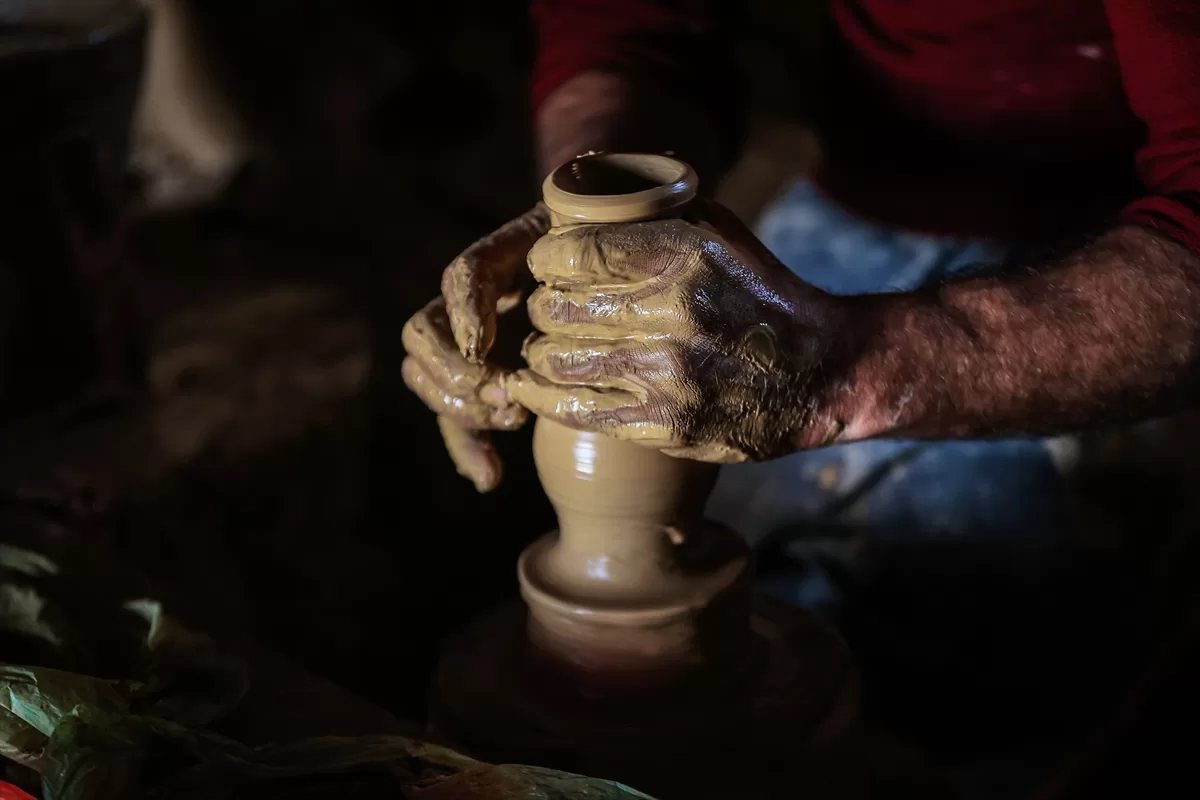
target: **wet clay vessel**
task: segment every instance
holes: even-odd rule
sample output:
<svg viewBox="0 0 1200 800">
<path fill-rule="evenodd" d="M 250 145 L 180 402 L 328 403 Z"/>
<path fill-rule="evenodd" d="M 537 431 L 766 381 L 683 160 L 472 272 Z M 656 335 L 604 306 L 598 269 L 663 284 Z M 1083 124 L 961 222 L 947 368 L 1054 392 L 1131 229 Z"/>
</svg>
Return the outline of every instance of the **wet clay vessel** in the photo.
<svg viewBox="0 0 1200 800">
<path fill-rule="evenodd" d="M 436 676 L 431 721 L 436 733 L 488 760 L 539 764 L 620 780 L 660 798 L 775 797 L 783 790 L 815 797 L 858 797 L 861 771 L 849 767 L 847 743 L 855 726 L 858 683 L 849 655 L 838 636 L 806 613 L 751 595 L 751 558 L 739 536 L 700 517 L 718 467 L 668 456 L 654 450 L 537 419 L 533 451 L 540 480 L 557 513 L 559 529 L 534 542 L 520 557 L 518 572 L 524 604 L 497 610 L 449 640 Z M 547 178 L 542 190 L 555 227 L 640 221 L 685 213 L 698 185 L 689 166 L 665 155 L 591 154 L 566 163 Z"/>
</svg>

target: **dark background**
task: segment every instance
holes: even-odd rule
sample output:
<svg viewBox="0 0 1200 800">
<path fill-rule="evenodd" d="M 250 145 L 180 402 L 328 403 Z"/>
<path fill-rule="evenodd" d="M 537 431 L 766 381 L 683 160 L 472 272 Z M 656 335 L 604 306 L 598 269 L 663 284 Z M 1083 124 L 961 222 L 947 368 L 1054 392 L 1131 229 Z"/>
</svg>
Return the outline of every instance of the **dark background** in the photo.
<svg viewBox="0 0 1200 800">
<path fill-rule="evenodd" d="M 429 3 L 415 16 L 404 2 L 189 2 L 191 39 L 246 132 L 251 156 L 226 186 L 180 206 L 147 195 L 148 177 L 124 166 L 138 138 L 130 133 L 146 39 L 144 20 L 100 16 L 90 37 L 54 29 L 52 47 L 28 45 L 49 29 L 1 19 L 0 43 L 16 43 L 0 61 L 0 164 L 7 179 L 0 206 L 0 288 L 8 316 L 0 431 L 0 473 L 7 482 L 0 524 L 78 566 L 57 581 L 83 605 L 94 574 L 134 576 L 209 630 L 262 642 L 403 716 L 423 715 L 427 677 L 442 634 L 513 593 L 517 552 L 554 521 L 532 470 L 528 431 L 501 438 L 508 478 L 487 497 L 455 475 L 431 416 L 400 382 L 400 329 L 407 318 L 436 294 L 442 268 L 467 244 L 530 206 L 537 198 L 527 87 L 534 42 L 524 2 Z M 749 219 L 810 156 L 811 146 L 800 127 L 810 26 L 804 3 L 729 4 L 750 84 L 748 147 L 729 179 L 727 201 Z"/>
<path fill-rule="evenodd" d="M 272 644 L 408 715 L 422 712 L 424 676 L 444 630 L 515 591 L 515 556 L 530 538 L 552 526 L 552 516 L 533 475 L 527 431 L 500 439 L 508 476 L 499 491 L 483 497 L 453 472 L 431 416 L 398 380 L 402 321 L 436 294 L 442 268 L 469 242 L 527 208 L 537 199 L 527 88 L 534 41 L 524 2 L 424 4 L 418 21 L 394 2 L 260 2 L 196 5 L 198 30 L 217 57 L 218 77 L 254 136 L 255 156 L 228 189 L 208 204 L 185 212 L 142 212 L 133 236 L 138 270 L 154 274 L 133 289 L 156 331 L 170 326 L 170 307 L 195 308 L 207 297 L 208 336 L 237 352 L 212 369 L 221 375 L 188 374 L 184 393 L 253 393 L 249 371 L 271 355 L 245 356 L 239 349 L 270 347 L 220 330 L 220 308 L 247 292 L 256 296 L 311 284 L 336 297 L 340 312 L 364 322 L 373 369 L 362 395 L 343 397 L 334 422 L 318 419 L 329 408 L 307 409 L 294 398 L 255 396 L 241 412 L 264 425 L 229 421 L 186 471 L 217 476 L 193 490 L 234 552 L 246 616 Z M 799 3 L 745 3 L 728 8 L 749 80 L 749 147 L 728 181 L 726 200 L 749 218 L 812 152 L 800 126 L 810 52 L 795 43 L 813 40 L 812 13 Z M 312 352 L 299 354 L 297 337 L 283 334 L 273 346 L 286 349 L 298 370 L 330 358 L 318 334 L 306 337 Z M 238 442 L 239 430 L 254 427 L 253 441 Z M 235 463 L 239 480 L 231 480 L 226 461 Z M 322 448 L 338 449 L 337 467 Z"/>
<path fill-rule="evenodd" d="M 507 480 L 486 497 L 454 473 L 430 413 L 401 385 L 402 323 L 437 293 L 442 268 L 464 247 L 537 200 L 526 89 L 534 44 L 523 1 L 423 3 L 417 20 L 404 2 L 250 0 L 194 5 L 196 32 L 250 137 L 252 156 L 227 187 L 195 204 L 168 208 L 148 202 L 141 177 L 124 172 L 119 154 L 135 87 L 141 36 L 134 30 L 95 52 L 0 58 L 0 165 L 0 263 L 32 299 L 18 344 L 38 356 L 10 367 L 5 385 L 28 398 L 0 419 L 0 527 L 5 541 L 49 552 L 64 566 L 50 591 L 67 616 L 94 614 L 98 596 L 152 592 L 193 623 L 227 638 L 254 642 L 404 718 L 424 715 L 428 677 L 443 634 L 515 593 L 515 560 L 522 546 L 554 523 L 533 473 L 528 430 L 500 438 Z M 727 18 L 748 89 L 746 144 L 720 196 L 747 221 L 817 152 L 803 122 L 817 86 L 817 3 L 760 0 L 728 4 Z M 1097 559 L 1126 559 L 1140 581 L 1158 581 L 1161 607 L 1133 624 L 1150 635 L 1173 626 L 1196 517 L 1153 456 L 1131 462 L 1119 448 L 1097 458 L 1104 468 L 1081 480 L 1080 491 L 1112 512 L 1090 517 L 1080 537 Z M 1047 680 L 1088 689 L 1066 700 L 1035 681 L 1011 689 L 1076 740 L 1122 694 L 1141 655 L 1121 638 L 1134 611 L 1116 591 L 1103 606 L 1065 607 L 1012 663 L 1045 665 Z M 923 736 L 959 745 L 962 720 L 1004 714 L 1014 697 L 996 695 L 978 707 L 933 708 L 930 719 L 912 719 L 921 677 L 893 673 L 894 712 Z M 947 609 L 934 598 L 894 598 L 883 585 L 878 607 L 908 602 L 987 649 L 988 620 L 1038 617 L 1037 607 Z M 974 740 L 998 759 L 1005 736 L 1045 723 L 1023 715 Z M 87 654 L 42 654 L 67 668 L 103 669 L 102 639 Z M 1075 662 L 1046 659 L 1045 652 L 1069 650 L 1077 638 L 1085 655 Z M 1142 535 L 1130 542 L 1111 533 L 1132 520 Z M 70 122 L 42 113 L 48 108 L 80 109 Z M 65 175 L 84 188 L 49 191 Z M 1008 665 L 984 661 L 999 682 Z M 946 631 L 931 622 L 931 643 Z M 44 148 L 63 139 L 79 147 Z"/>
</svg>

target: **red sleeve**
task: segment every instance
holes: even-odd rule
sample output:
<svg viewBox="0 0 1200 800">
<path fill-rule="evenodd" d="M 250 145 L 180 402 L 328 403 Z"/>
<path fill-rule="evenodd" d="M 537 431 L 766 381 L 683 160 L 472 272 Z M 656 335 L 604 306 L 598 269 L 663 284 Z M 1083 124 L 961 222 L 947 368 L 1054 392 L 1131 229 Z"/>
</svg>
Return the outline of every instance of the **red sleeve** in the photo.
<svg viewBox="0 0 1200 800">
<path fill-rule="evenodd" d="M 739 92 L 729 44 L 722 35 L 713 0 L 532 0 L 532 15 L 539 43 L 532 84 L 532 100 L 535 111 L 553 90 L 580 72 L 595 70 L 643 76 L 669 85 L 691 95 L 713 111 L 714 125 L 736 120 Z"/>
<path fill-rule="evenodd" d="M 1133 112 L 1146 124 L 1146 141 L 1137 154 L 1138 171 L 1147 194 L 1124 209 L 1121 220 L 1156 229 L 1200 253 L 1200 0 L 1105 0 L 1127 95 Z"/>
</svg>

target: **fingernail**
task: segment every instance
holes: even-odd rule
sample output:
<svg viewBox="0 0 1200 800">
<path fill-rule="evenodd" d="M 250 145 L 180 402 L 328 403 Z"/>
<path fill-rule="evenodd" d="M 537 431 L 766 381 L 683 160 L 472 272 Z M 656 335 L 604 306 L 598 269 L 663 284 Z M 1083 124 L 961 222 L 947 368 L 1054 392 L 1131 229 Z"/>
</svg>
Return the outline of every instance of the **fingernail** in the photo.
<svg viewBox="0 0 1200 800">
<path fill-rule="evenodd" d="M 495 489 L 499 482 L 499 476 L 493 473 L 492 474 L 478 475 L 473 478 L 474 485 L 478 493 L 485 494 Z"/>
<path fill-rule="evenodd" d="M 460 351 L 463 356 L 473 363 L 478 363 L 478 354 L 479 350 L 477 337 L 469 336 L 460 346 Z"/>
</svg>

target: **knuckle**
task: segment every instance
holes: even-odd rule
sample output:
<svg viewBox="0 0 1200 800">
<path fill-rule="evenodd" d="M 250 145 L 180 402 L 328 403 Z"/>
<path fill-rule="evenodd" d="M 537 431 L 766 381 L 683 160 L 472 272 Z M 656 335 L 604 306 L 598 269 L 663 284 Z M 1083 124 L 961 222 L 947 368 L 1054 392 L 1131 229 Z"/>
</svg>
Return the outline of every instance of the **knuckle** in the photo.
<svg viewBox="0 0 1200 800">
<path fill-rule="evenodd" d="M 445 308 L 438 301 L 434 301 L 411 316 L 405 323 L 401 332 L 401 340 L 406 349 L 410 350 L 422 342 L 435 340 L 438 328 L 445 329 L 449 323 L 445 315 Z"/>
<path fill-rule="evenodd" d="M 568 295 L 560 295 L 550 308 L 553 321 L 563 325 L 576 325 L 588 322 L 592 316 L 587 307 Z"/>
<path fill-rule="evenodd" d="M 667 318 L 675 321 L 675 325 L 685 331 L 693 329 L 695 325 L 695 317 L 694 306 L 697 301 L 697 294 L 693 292 L 689 285 L 679 281 L 664 279 L 657 284 L 656 291 L 657 298 L 656 304 Z"/>
<path fill-rule="evenodd" d="M 429 325 L 429 318 L 426 310 L 422 309 L 408 319 L 402 329 L 402 341 L 406 341 L 422 335 L 423 331 L 427 329 Z"/>
<path fill-rule="evenodd" d="M 497 429 L 506 430 L 512 430 L 520 427 L 527 421 L 529 411 L 518 405 L 513 405 L 502 409 L 497 409 L 492 412 L 492 427 Z"/>
<path fill-rule="evenodd" d="M 449 295 L 453 290 L 457 281 L 462 273 L 469 272 L 469 268 L 466 268 L 467 262 L 467 258 L 463 255 L 459 255 L 452 260 L 445 268 L 442 273 L 441 280 L 441 288 L 443 295 Z"/>
<path fill-rule="evenodd" d="M 490 428 L 492 418 L 491 409 L 477 402 L 472 402 L 450 397 L 447 401 L 445 408 L 439 410 L 439 413 L 449 416 L 456 420 L 460 425 L 469 430 L 482 430 Z"/>
<path fill-rule="evenodd" d="M 567 294 L 561 290 L 543 286 L 536 290 L 529 304 L 531 320 L 538 327 L 542 329 L 559 325 L 569 325 L 581 323 L 587 320 L 589 316 L 586 310 L 578 304 Z"/>
<path fill-rule="evenodd" d="M 449 315 L 447 306 L 440 296 L 429 303 L 422 311 L 425 324 L 430 328 L 438 328 L 444 330 L 448 330 L 449 326 Z"/>
<path fill-rule="evenodd" d="M 607 380 L 613 380 L 640 373 L 644 364 L 645 348 L 640 345 L 620 345 L 609 350 L 596 353 L 592 361 L 596 377 Z"/>
<path fill-rule="evenodd" d="M 403 361 L 401 365 L 401 373 L 402 379 L 407 387 L 413 391 L 417 391 L 421 376 L 422 370 L 420 365 L 414 357 L 408 356 Z"/>
<path fill-rule="evenodd" d="M 539 354 L 543 346 L 540 342 L 545 339 L 545 335 L 535 330 L 528 334 L 522 342 L 520 352 L 521 357 L 527 362 Z"/>
<path fill-rule="evenodd" d="M 647 404 L 646 409 L 646 419 L 648 423 L 667 432 L 674 437 L 680 436 L 683 432 L 680 422 L 681 416 L 676 405 L 673 400 L 664 398 Z"/>
<path fill-rule="evenodd" d="M 647 408 L 640 404 L 631 404 L 597 410 L 590 414 L 588 420 L 589 426 L 604 430 L 643 425 L 647 420 Z"/>
<path fill-rule="evenodd" d="M 544 287 L 540 287 L 531 294 L 527 304 L 527 310 L 530 322 L 537 330 L 543 330 L 549 319 L 546 307 L 546 294 Z"/>
<path fill-rule="evenodd" d="M 585 347 L 574 347 L 569 343 L 561 343 L 552 348 L 548 348 L 547 361 L 553 373 L 558 377 L 567 381 L 585 381 L 604 377 L 608 364 L 603 354 Z"/>
<path fill-rule="evenodd" d="M 442 296 L 449 302 L 456 302 L 465 294 L 470 291 L 470 285 L 477 277 L 479 270 L 478 259 L 472 255 L 465 253 L 458 256 L 443 270 L 440 288 Z"/>
<path fill-rule="evenodd" d="M 454 279 L 477 272 L 478 260 L 469 248 L 455 256 L 443 271 L 443 279 L 448 278 Z"/>
<path fill-rule="evenodd" d="M 685 434 L 691 426 L 691 421 L 703 415 L 708 404 L 698 384 L 685 366 L 667 386 L 660 385 L 651 388 L 646 401 L 648 407 L 654 410 L 656 424 L 662 425 L 679 434 Z"/>
<path fill-rule="evenodd" d="M 550 268 L 554 265 L 568 264 L 573 267 L 577 261 L 576 253 L 578 248 L 576 236 L 578 231 L 573 230 L 558 234 L 552 233 L 538 239 L 530 248 L 526 257 L 526 263 L 531 273 L 539 280 L 545 279 Z"/>
<path fill-rule="evenodd" d="M 551 233 L 537 239 L 530 247 L 526 257 L 527 263 L 531 268 L 542 261 L 546 254 L 562 240 L 567 234 L 559 234 Z"/>
</svg>

